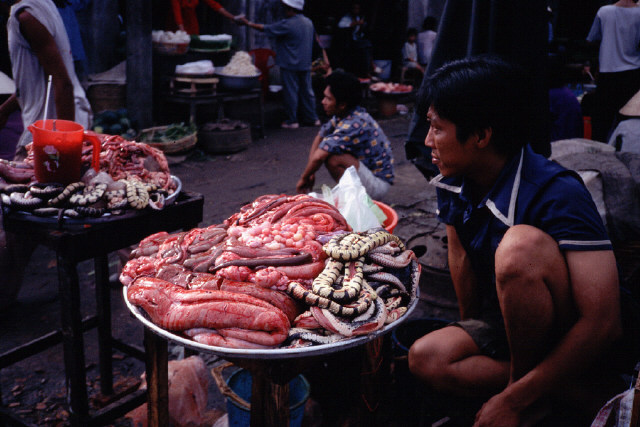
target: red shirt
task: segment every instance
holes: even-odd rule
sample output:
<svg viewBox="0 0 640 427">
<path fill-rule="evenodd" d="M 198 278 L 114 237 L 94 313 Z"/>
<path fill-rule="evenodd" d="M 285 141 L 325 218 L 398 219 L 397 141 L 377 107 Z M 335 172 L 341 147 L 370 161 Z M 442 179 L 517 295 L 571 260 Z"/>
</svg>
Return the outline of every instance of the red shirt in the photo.
<svg viewBox="0 0 640 427">
<path fill-rule="evenodd" d="M 189 34 L 199 34 L 199 25 L 195 11 L 196 7 L 199 3 L 199 0 L 171 0 L 175 23 L 178 26 L 183 25 L 185 30 Z M 222 5 L 213 0 L 204 0 L 206 4 L 216 11 L 222 8 Z"/>
</svg>

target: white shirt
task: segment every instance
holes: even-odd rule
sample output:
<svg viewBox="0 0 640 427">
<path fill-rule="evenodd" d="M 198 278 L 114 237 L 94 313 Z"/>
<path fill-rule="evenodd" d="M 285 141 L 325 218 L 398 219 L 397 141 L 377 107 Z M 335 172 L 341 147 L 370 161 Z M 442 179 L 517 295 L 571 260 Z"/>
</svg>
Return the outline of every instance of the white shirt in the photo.
<svg viewBox="0 0 640 427">
<path fill-rule="evenodd" d="M 640 154 L 640 118 L 630 118 L 622 121 L 617 125 L 608 142 L 608 144 L 615 147 L 616 145 L 616 141 L 619 136 L 622 142 L 620 149 L 621 152 L 631 152 Z"/>
<path fill-rule="evenodd" d="M 607 5 L 600 8 L 597 13 L 587 38 L 591 42 L 600 40 L 599 59 L 599 71 L 604 72 L 618 72 L 636 69 L 640 68 L 640 7 L 620 7 L 613 5 Z"/>
<path fill-rule="evenodd" d="M 47 79 L 37 57 L 33 53 L 29 44 L 20 31 L 17 13 L 25 9 L 46 28 L 49 33 L 53 36 L 74 88 L 75 110 L 76 114 L 75 121 L 86 128 L 90 125 L 91 117 L 91 109 L 83 88 L 76 76 L 74 68 L 70 45 L 62 19 L 54 3 L 50 0 L 23 0 L 12 6 L 7 24 L 8 34 L 8 42 L 13 74 L 17 91 L 17 98 L 21 109 L 24 131 L 17 145 L 23 146 L 32 140 L 31 135 L 27 127 L 36 121 L 43 119 L 46 97 Z M 56 118 L 54 95 L 50 95 L 47 118 Z"/>
<path fill-rule="evenodd" d="M 435 40 L 437 35 L 436 31 L 429 30 L 418 33 L 417 37 L 418 51 L 418 59 L 421 64 L 428 64 L 431 60 L 432 52 L 435 45 Z"/>
</svg>

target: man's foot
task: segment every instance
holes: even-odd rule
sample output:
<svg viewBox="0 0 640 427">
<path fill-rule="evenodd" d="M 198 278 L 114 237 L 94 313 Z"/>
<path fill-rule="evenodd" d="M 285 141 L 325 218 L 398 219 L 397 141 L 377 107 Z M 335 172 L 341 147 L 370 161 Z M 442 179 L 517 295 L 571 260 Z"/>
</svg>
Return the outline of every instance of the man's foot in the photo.
<svg viewBox="0 0 640 427">
<path fill-rule="evenodd" d="M 281 127 L 284 129 L 295 129 L 299 128 L 299 124 L 297 123 L 287 123 L 285 122 L 281 124 Z"/>
</svg>

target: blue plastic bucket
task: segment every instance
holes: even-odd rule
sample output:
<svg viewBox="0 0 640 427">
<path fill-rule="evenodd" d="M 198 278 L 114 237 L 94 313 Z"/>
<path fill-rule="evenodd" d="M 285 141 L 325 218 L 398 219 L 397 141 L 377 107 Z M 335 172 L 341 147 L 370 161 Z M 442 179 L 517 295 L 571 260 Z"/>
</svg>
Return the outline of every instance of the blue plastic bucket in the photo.
<svg viewBox="0 0 640 427">
<path fill-rule="evenodd" d="M 298 375 L 289 382 L 290 412 L 290 427 L 301 427 L 305 406 L 309 397 L 310 389 L 310 385 L 304 376 Z M 252 381 L 252 377 L 250 372 L 244 369 L 240 369 L 232 373 L 226 381 L 231 390 L 246 402 L 251 402 Z M 242 405 L 227 397 L 227 403 L 228 423 L 229 427 L 245 427 L 250 425 L 250 408 L 248 404 Z"/>
</svg>

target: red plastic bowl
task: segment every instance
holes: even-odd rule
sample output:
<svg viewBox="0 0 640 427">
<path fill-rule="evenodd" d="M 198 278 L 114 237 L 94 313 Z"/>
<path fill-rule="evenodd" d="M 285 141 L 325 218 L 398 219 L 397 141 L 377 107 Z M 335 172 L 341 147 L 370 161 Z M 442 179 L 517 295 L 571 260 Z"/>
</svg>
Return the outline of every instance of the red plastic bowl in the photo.
<svg viewBox="0 0 640 427">
<path fill-rule="evenodd" d="M 393 233 L 394 230 L 397 225 L 398 221 L 398 216 L 395 210 L 388 205 L 384 203 L 377 201 L 373 202 L 386 214 L 386 218 L 382 225 L 389 233 Z"/>
</svg>

